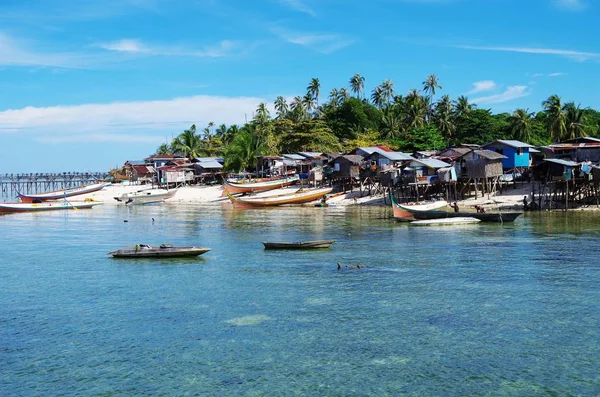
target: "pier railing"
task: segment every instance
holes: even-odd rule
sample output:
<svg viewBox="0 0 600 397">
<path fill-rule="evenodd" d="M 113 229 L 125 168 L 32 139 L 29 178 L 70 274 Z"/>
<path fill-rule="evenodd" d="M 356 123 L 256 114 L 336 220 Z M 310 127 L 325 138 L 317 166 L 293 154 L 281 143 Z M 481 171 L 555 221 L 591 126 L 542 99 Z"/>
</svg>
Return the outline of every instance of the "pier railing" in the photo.
<svg viewBox="0 0 600 397">
<path fill-rule="evenodd" d="M 64 172 L 62 173 L 33 173 L 11 174 L 0 174 L 0 195 L 7 197 L 17 197 L 17 191 L 27 194 L 32 194 L 75 187 L 97 182 L 109 178 L 108 172 Z"/>
</svg>

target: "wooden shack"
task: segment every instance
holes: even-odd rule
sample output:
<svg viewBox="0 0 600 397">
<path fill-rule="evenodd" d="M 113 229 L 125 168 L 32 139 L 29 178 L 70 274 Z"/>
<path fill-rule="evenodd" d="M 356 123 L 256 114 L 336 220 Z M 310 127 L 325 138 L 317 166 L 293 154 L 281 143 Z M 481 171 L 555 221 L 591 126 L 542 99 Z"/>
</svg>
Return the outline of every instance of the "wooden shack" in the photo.
<svg viewBox="0 0 600 397">
<path fill-rule="evenodd" d="M 507 157 L 497 152 L 489 150 L 482 149 L 480 150 L 473 150 L 456 160 L 456 164 L 459 168 L 460 172 L 459 176 L 467 180 L 460 192 L 463 193 L 466 188 L 470 191 L 472 184 L 474 187 L 476 197 L 478 190 L 478 185 L 481 185 L 482 196 L 487 192 L 488 196 L 496 193 L 500 178 L 503 174 L 503 162 Z"/>
<path fill-rule="evenodd" d="M 341 155 L 336 158 L 329 163 L 329 165 L 332 170 L 331 174 L 331 178 L 351 178 L 360 179 L 360 167 L 363 161 L 363 156 L 357 155 Z"/>
</svg>

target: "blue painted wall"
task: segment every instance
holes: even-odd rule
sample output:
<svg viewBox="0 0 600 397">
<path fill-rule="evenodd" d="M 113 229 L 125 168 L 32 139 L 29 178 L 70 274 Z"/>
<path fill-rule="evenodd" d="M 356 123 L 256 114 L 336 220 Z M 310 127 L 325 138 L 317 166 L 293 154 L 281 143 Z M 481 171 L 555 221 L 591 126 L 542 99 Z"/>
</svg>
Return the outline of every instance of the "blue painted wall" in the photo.
<svg viewBox="0 0 600 397">
<path fill-rule="evenodd" d="M 509 169 L 517 167 L 529 167 L 530 163 L 530 157 L 529 148 L 521 148 L 521 153 L 519 156 L 518 151 L 519 149 L 513 147 L 500 144 L 496 144 L 485 147 L 488 150 L 494 151 L 498 151 L 498 149 L 502 149 L 502 154 L 508 158 L 502 160 L 502 164 L 504 169 Z"/>
</svg>

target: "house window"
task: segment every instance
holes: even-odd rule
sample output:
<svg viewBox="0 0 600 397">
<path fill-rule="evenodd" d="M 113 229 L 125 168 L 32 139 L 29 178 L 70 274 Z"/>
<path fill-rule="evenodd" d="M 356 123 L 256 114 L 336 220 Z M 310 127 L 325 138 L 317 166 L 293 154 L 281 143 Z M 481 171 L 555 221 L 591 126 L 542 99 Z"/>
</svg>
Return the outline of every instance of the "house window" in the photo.
<svg viewBox="0 0 600 397">
<path fill-rule="evenodd" d="M 502 148 L 498 148 L 494 150 L 496 151 L 496 152 L 500 154 L 503 154 L 503 150 Z"/>
<path fill-rule="evenodd" d="M 519 155 L 519 156 L 523 154 L 522 148 L 517 148 L 517 155 Z"/>
</svg>

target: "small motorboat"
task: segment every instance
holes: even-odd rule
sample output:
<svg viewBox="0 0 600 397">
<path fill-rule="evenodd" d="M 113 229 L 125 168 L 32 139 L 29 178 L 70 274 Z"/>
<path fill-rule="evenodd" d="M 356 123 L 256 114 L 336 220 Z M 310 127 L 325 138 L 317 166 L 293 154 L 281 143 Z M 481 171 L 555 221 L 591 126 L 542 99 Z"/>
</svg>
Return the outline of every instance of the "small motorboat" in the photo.
<svg viewBox="0 0 600 397">
<path fill-rule="evenodd" d="M 118 197 L 114 197 L 114 199 L 127 205 L 149 204 L 154 203 L 162 202 L 175 196 L 178 190 L 179 189 L 147 189 L 124 194 Z"/>
<path fill-rule="evenodd" d="M 87 194 L 102 190 L 103 188 L 111 185 L 111 183 L 100 182 L 98 183 L 71 188 L 36 194 L 24 194 L 17 191 L 17 193 L 22 203 L 37 203 L 54 200 L 59 200 L 64 198 Z"/>
<path fill-rule="evenodd" d="M 451 218 L 436 219 L 426 220 L 422 220 L 414 221 L 410 222 L 411 225 L 420 226 L 436 226 L 440 225 L 442 226 L 451 225 L 456 225 L 475 224 L 481 222 L 481 220 L 476 218 L 470 217 L 455 217 Z"/>
<path fill-rule="evenodd" d="M 336 240 L 313 240 L 315 241 L 293 242 L 263 242 L 264 248 L 267 249 L 318 249 L 329 248 Z"/>
<path fill-rule="evenodd" d="M 412 221 L 416 218 L 415 214 L 437 210 L 446 207 L 448 203 L 442 200 L 432 201 L 426 201 L 410 203 L 400 204 L 396 202 L 393 196 L 390 191 L 390 199 L 392 204 L 393 214 L 394 218 L 398 221 Z"/>
<path fill-rule="evenodd" d="M 199 256 L 211 250 L 209 248 L 195 247 L 177 247 L 170 244 L 163 244 L 158 247 L 154 247 L 144 244 L 138 244 L 133 247 L 125 248 L 110 252 L 109 254 L 116 258 L 163 258 L 186 257 L 192 257 Z"/>
<path fill-rule="evenodd" d="M 300 189 L 293 193 L 263 197 L 235 197 L 228 192 L 226 193 L 234 207 L 243 208 L 268 207 L 272 206 L 293 205 L 306 204 L 320 199 L 333 190 L 330 186 L 325 188 L 309 189 Z"/>
</svg>

